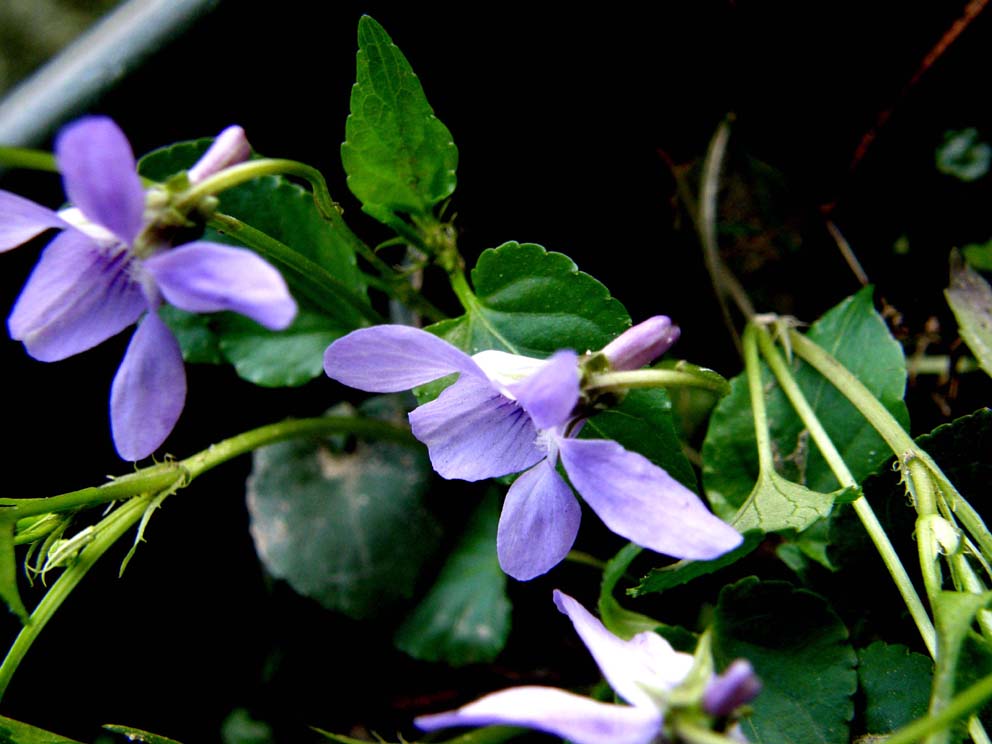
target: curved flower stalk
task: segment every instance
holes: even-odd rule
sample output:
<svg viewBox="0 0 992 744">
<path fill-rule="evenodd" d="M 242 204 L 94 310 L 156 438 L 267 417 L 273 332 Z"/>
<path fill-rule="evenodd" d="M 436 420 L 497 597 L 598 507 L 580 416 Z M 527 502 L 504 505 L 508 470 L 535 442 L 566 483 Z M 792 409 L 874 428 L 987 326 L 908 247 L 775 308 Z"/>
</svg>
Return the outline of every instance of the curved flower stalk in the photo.
<svg viewBox="0 0 992 744">
<path fill-rule="evenodd" d="M 165 193 L 143 189 L 131 147 L 122 131 L 107 117 L 88 117 L 67 126 L 57 136 L 55 153 L 71 208 L 56 212 L 9 192 L 0 191 L 0 251 L 10 250 L 52 227 L 63 231 L 48 244 L 16 303 L 7 323 L 12 337 L 23 342 L 29 354 L 40 361 L 59 361 L 98 345 L 141 319 L 112 384 L 110 409 L 113 440 L 122 459 L 139 460 L 153 453 L 171 432 L 184 406 L 186 391 L 185 371 L 178 342 L 156 312 L 164 301 L 190 312 L 236 311 L 275 331 L 290 325 L 297 307 L 278 271 L 251 251 L 198 240 L 173 248 L 168 235 L 177 227 L 186 226 L 185 215 L 170 213 Z M 188 174 L 192 182 L 204 179 L 221 169 L 246 159 L 250 149 L 240 127 L 226 129 Z"/>
<path fill-rule="evenodd" d="M 612 634 L 574 598 L 555 590 L 554 600 L 559 610 L 567 615 L 609 684 L 628 705 L 603 703 L 559 689 L 539 686 L 524 686 L 493 693 L 453 711 L 418 717 L 414 723 L 423 730 L 430 731 L 451 727 L 499 725 L 523 726 L 563 737 L 577 744 L 655 744 L 668 741 L 664 727 L 666 715 L 675 704 L 699 710 L 706 716 L 726 717 L 756 696 L 762 687 L 747 660 L 736 660 L 719 676 L 710 676 L 698 693 L 687 700 L 672 693 L 684 683 L 692 687 L 690 679 L 696 661 L 692 655 L 675 651 L 665 639 L 653 632 L 641 632 L 627 642 Z"/>
<path fill-rule="evenodd" d="M 328 376 L 352 387 L 371 392 L 400 392 L 458 372 L 459 378 L 436 399 L 410 412 L 412 434 L 427 446 L 434 469 L 444 478 L 474 481 L 525 471 L 508 490 L 498 527 L 497 550 L 503 571 L 522 581 L 548 572 L 566 556 L 577 536 L 581 510 L 569 486 L 556 470 L 559 458 L 573 486 L 612 531 L 644 547 L 679 558 L 711 559 L 735 548 L 743 539 L 734 529 L 708 511 L 698 497 L 650 461 L 612 441 L 575 438 L 583 422 L 580 358 L 574 351 L 563 349 L 544 361 L 490 350 L 470 356 L 438 337 L 413 327 L 387 325 L 357 330 L 328 346 L 323 365 Z M 665 316 L 657 316 L 627 331 L 600 352 L 614 370 L 632 369 L 664 352 L 678 336 L 678 330 Z"/>
</svg>

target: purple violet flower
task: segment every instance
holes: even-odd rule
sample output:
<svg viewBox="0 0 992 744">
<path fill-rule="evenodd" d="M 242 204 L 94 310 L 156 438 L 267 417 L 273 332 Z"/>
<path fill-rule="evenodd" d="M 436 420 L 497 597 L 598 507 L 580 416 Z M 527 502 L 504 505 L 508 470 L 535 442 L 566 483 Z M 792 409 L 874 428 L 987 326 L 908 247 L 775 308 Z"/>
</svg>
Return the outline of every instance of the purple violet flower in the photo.
<svg viewBox="0 0 992 744">
<path fill-rule="evenodd" d="M 567 615 L 609 684 L 629 705 L 603 703 L 559 689 L 539 686 L 526 686 L 495 692 L 456 710 L 418 717 L 414 722 L 421 730 L 430 731 L 451 727 L 500 725 L 523 726 L 563 737 L 577 744 L 655 744 L 666 741 L 662 728 L 669 705 L 669 694 L 685 680 L 694 664 L 694 656 L 674 650 L 666 640 L 654 632 L 643 632 L 626 641 L 612 634 L 574 598 L 555 590 L 554 599 L 560 611 Z M 737 660 L 727 670 L 734 669 L 735 691 L 728 691 L 724 676 L 711 678 L 703 695 L 706 700 L 712 688 L 724 685 L 716 696 L 742 704 L 754 698 L 760 690 L 760 683 L 747 661 Z M 713 715 L 729 715 L 731 708 L 718 713 L 708 710 L 704 701 L 703 708 Z"/>
<path fill-rule="evenodd" d="M 7 251 L 54 227 L 63 231 L 48 244 L 19 297 L 7 322 L 12 337 L 23 342 L 29 354 L 40 361 L 59 361 L 96 346 L 144 317 L 132 338 L 112 384 L 110 409 L 113 438 L 118 453 L 126 460 L 140 460 L 155 451 L 172 430 L 184 406 L 186 391 L 184 366 L 178 342 L 156 312 L 163 300 L 190 312 L 236 311 L 275 331 L 289 326 L 297 309 L 279 272 L 252 251 L 198 240 L 173 248 L 155 230 L 154 194 L 143 189 L 130 143 L 114 122 L 106 117 L 87 117 L 65 127 L 56 138 L 56 157 L 72 207 L 57 213 L 14 194 L 0 190 L 0 251 Z M 190 173 L 191 181 L 201 180 L 247 157 L 249 149 L 240 127 L 226 129 Z"/>
<path fill-rule="evenodd" d="M 329 345 L 324 358 L 325 373 L 342 383 L 369 392 L 399 392 L 457 372 L 460 377 L 434 400 L 409 413 L 412 434 L 427 446 L 434 469 L 444 478 L 475 481 L 524 471 L 508 491 L 498 526 L 497 551 L 502 570 L 520 580 L 529 580 L 550 570 L 566 556 L 577 536 L 581 511 L 576 498 L 556 468 L 559 458 L 573 486 L 612 531 L 644 547 L 679 558 L 712 559 L 738 546 L 743 539 L 734 529 L 711 513 L 696 495 L 644 457 L 608 440 L 574 438 L 581 427 L 579 357 L 573 350 L 558 351 L 545 361 L 496 351 L 484 351 L 472 357 L 427 331 L 405 326 L 385 325 L 355 331 Z M 642 348 L 661 354 L 679 334 L 669 320 L 660 315 L 627 331 L 603 351 L 621 350 L 622 363 L 632 364 L 643 359 Z M 637 340 L 638 350 L 628 347 L 630 338 Z"/>
</svg>

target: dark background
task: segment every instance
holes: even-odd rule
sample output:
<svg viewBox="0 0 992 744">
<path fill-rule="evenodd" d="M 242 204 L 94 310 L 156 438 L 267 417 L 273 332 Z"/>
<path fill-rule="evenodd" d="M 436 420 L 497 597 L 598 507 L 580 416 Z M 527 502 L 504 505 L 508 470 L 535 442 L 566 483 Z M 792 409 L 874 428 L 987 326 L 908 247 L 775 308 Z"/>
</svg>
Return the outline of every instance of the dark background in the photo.
<svg viewBox="0 0 992 744">
<path fill-rule="evenodd" d="M 911 89 L 903 90 L 926 55 L 963 11 L 963 4 L 702 2 L 599 5 L 585 11 L 553 12 L 536 3 L 458 4 L 229 0 L 90 109 L 115 117 L 140 153 L 173 141 L 213 135 L 232 122 L 243 125 L 258 152 L 310 162 L 324 172 L 353 229 L 372 245 L 390 236 L 363 214 L 345 186 L 339 156 L 354 69 L 357 18 L 367 12 L 383 24 L 413 65 L 438 116 L 452 131 L 461 155 L 454 203 L 462 250 L 470 264 L 481 250 L 511 240 L 535 242 L 567 254 L 624 302 L 635 320 L 666 312 L 684 329 L 677 354 L 731 376 L 740 370 L 665 160 L 687 165 L 701 158 L 718 122 L 734 112 L 724 218 L 751 224 L 753 241 L 726 240 L 731 259 L 761 310 L 794 313 L 808 322 L 859 287 L 823 226 L 825 210 L 845 234 L 883 297 L 904 315 L 898 330 L 911 348 L 931 315 L 942 324 L 932 350 L 947 353 L 956 337 L 943 297 L 950 247 L 991 238 L 988 179 L 967 186 L 934 170 L 934 152 L 945 130 L 974 126 L 992 140 L 987 94 L 992 19 L 982 14 Z M 87 741 L 107 722 L 132 724 L 189 742 L 219 740 L 220 721 L 239 706 L 277 726 L 279 741 L 306 741 L 305 724 L 345 733 L 371 727 L 390 739 L 398 729 L 412 738 L 411 717 L 517 681 L 555 680 L 550 669 L 574 671 L 580 681 L 592 682 L 596 673 L 549 602 L 551 587 L 560 586 L 590 602 L 591 570 L 569 565 L 541 580 L 511 587 L 519 618 L 509 648 L 494 668 L 448 671 L 390 652 L 388 620 L 361 624 L 333 616 L 265 579 L 252 550 L 242 498 L 246 459 L 208 475 L 165 503 L 122 581 L 114 578 L 125 547 L 110 554 L 69 600 L 23 662 L 0 712 Z M 113 454 L 107 418 L 109 387 L 129 334 L 55 366 L 32 361 L 14 341 L 0 343 L 6 390 L 3 496 L 43 496 L 90 485 L 129 468 Z M 335 388 L 324 379 L 292 391 L 258 390 L 224 369 L 190 368 L 188 407 L 166 450 L 183 457 L 227 435 L 286 416 L 316 414 L 334 402 Z M 910 391 L 915 434 L 946 419 L 934 396 L 958 415 L 988 402 L 988 385 L 972 376 L 949 398 L 949 387 L 923 380 Z M 5 256 L 0 311 L 7 314 L 44 241 Z M 0 184 L 56 206 L 62 197 L 56 177 L 9 172 Z M 883 110 L 894 113 L 856 169 L 850 168 L 856 147 Z M 909 253 L 892 250 L 899 237 L 908 237 Z M 11 617 L 2 628 L 11 639 L 17 626 Z"/>
</svg>

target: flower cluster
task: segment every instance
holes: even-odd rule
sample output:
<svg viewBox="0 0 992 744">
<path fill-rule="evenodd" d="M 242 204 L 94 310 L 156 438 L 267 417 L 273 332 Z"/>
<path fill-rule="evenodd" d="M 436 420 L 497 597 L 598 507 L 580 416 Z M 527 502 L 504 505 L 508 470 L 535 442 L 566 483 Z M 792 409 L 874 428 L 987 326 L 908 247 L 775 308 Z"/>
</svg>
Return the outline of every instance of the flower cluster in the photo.
<svg viewBox="0 0 992 744">
<path fill-rule="evenodd" d="M 178 342 L 156 312 L 164 301 L 191 312 L 236 311 L 275 331 L 287 327 L 295 316 L 296 305 L 278 271 L 251 251 L 199 240 L 173 248 L 158 225 L 166 205 L 157 205 L 163 195 L 143 189 L 129 141 L 111 119 L 91 116 L 65 127 L 56 138 L 56 158 L 72 207 L 56 212 L 9 192 L 0 191 L 0 251 L 10 250 L 51 228 L 62 230 L 44 251 L 7 320 L 12 338 L 22 341 L 31 356 L 41 361 L 58 361 L 92 348 L 140 320 L 113 382 L 110 407 L 113 438 L 118 452 L 126 460 L 138 460 L 153 453 L 171 432 L 184 406 L 186 391 L 185 371 Z M 187 175 L 193 184 L 248 157 L 250 150 L 241 128 L 226 129 Z"/>
<path fill-rule="evenodd" d="M 686 681 L 694 667 L 694 656 L 674 650 L 668 642 L 654 632 L 643 632 L 626 641 L 612 634 L 574 598 L 555 590 L 554 599 L 557 606 L 569 619 L 610 685 L 629 705 L 603 703 L 559 689 L 539 686 L 524 686 L 493 693 L 456 710 L 418 717 L 415 722 L 421 729 L 429 731 L 450 727 L 500 725 L 522 726 L 561 736 L 577 744 L 653 744 L 666 741 L 664 727 L 666 714 L 672 706 L 673 692 Z M 748 661 L 735 660 L 720 676 L 713 676 L 705 683 L 700 700 L 679 701 L 683 705 L 698 705 L 706 715 L 723 718 L 759 694 L 761 685 Z"/>
<path fill-rule="evenodd" d="M 508 491 L 498 527 L 497 550 L 503 571 L 523 581 L 547 572 L 565 557 L 577 536 L 581 510 L 569 486 L 556 469 L 559 459 L 574 488 L 612 531 L 644 547 L 679 558 L 712 559 L 738 546 L 742 536 L 711 513 L 696 495 L 644 457 L 608 440 L 576 438 L 584 419 L 579 354 L 570 350 L 557 351 L 547 361 L 487 350 L 472 357 L 435 335 L 416 328 L 384 325 L 355 331 L 329 345 L 323 363 L 328 376 L 352 387 L 371 392 L 395 392 L 409 389 L 457 372 L 459 378 L 435 399 L 410 413 L 412 434 L 427 446 L 434 469 L 444 478 L 474 481 L 522 472 Z M 615 371 L 638 368 L 665 351 L 678 336 L 678 330 L 665 316 L 657 316 L 627 331 L 600 352 Z"/>
</svg>

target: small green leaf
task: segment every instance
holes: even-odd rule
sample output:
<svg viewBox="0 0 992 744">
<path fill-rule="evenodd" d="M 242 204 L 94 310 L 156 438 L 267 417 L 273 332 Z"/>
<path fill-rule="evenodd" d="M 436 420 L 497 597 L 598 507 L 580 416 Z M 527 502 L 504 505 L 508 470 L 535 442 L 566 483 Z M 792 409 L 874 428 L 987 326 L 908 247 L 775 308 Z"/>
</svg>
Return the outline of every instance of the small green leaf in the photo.
<svg viewBox="0 0 992 744">
<path fill-rule="evenodd" d="M 107 724 L 102 727 L 106 730 L 125 736 L 129 741 L 136 742 L 142 742 L 145 744 L 179 744 L 181 743 L 173 739 L 128 726 L 114 725 Z"/>
<path fill-rule="evenodd" d="M 19 617 L 22 623 L 27 623 L 29 619 L 29 614 L 20 596 L 17 584 L 17 563 L 14 550 L 14 534 L 15 526 L 14 522 L 3 520 L 0 524 L 0 597 L 7 605 L 8 609 Z"/>
<path fill-rule="evenodd" d="M 233 364 L 240 377 L 261 386 L 278 387 L 301 385 L 323 373 L 323 354 L 330 343 L 351 330 L 337 326 L 325 316 L 302 310 L 289 327 L 281 332 L 270 331 L 253 321 L 238 315 L 226 314 L 217 324 L 219 331 L 219 346 L 225 358 Z"/>
<path fill-rule="evenodd" d="M 223 364 L 225 360 L 220 348 L 219 338 L 216 331 L 218 315 L 201 315 L 188 312 L 166 304 L 158 309 L 159 315 L 169 327 L 179 342 L 184 360 L 189 363 L 216 364 Z"/>
<path fill-rule="evenodd" d="M 849 494 L 858 492 L 854 489 L 842 489 L 828 494 L 816 492 L 783 478 L 774 471 L 761 473 L 751 493 L 730 523 L 742 533 L 754 530 L 769 532 L 778 532 L 789 529 L 800 532 L 808 528 L 817 520 L 829 515 L 835 500 L 850 500 Z"/>
<path fill-rule="evenodd" d="M 0 740 L 5 744 L 83 744 L 76 740 L 63 737 L 36 727 L 0 715 Z"/>
<path fill-rule="evenodd" d="M 350 113 L 346 123 L 346 139 L 341 148 L 342 161 L 348 176 L 348 186 L 370 214 L 380 217 L 383 211 L 422 215 L 429 214 L 434 205 L 451 195 L 455 189 L 458 154 L 450 132 L 435 115 L 411 66 L 381 25 L 368 16 L 362 16 L 358 28 L 357 78 L 351 94 Z"/>
<path fill-rule="evenodd" d="M 757 744 L 780 744 L 784 742 L 816 742 L 820 744 L 849 744 L 848 724 L 854 712 L 852 697 L 857 687 L 856 656 L 848 641 L 847 630 L 825 600 L 812 592 L 796 589 L 787 583 L 778 581 L 763 582 L 752 576 L 725 588 L 720 595 L 712 626 L 714 659 L 718 668 L 724 668 L 735 658 L 746 658 L 751 662 L 763 685 L 762 691 L 751 704 L 753 714 L 742 721 L 742 728 L 749 739 Z M 787 619 L 781 622 L 771 621 L 774 617 Z"/>
<path fill-rule="evenodd" d="M 963 261 L 956 250 L 951 253 L 951 273 L 950 286 L 945 292 L 946 299 L 957 320 L 961 336 L 987 374 L 992 375 L 992 288 L 986 280 Z"/>
<path fill-rule="evenodd" d="M 986 174 L 992 161 L 992 147 L 987 143 L 980 140 L 978 130 L 973 127 L 960 130 L 948 130 L 944 135 L 943 141 L 937 149 L 935 157 L 937 169 L 941 172 L 967 182 L 978 180 Z"/>
<path fill-rule="evenodd" d="M 548 251 L 535 244 L 508 242 L 497 248 L 483 251 L 471 275 L 475 294 L 473 303 L 463 316 L 431 325 L 429 330 L 472 355 L 488 348 L 537 357 L 545 357 L 560 349 L 570 348 L 580 353 L 599 349 L 630 326 L 630 319 L 620 302 L 612 298 L 605 286 L 589 275 L 579 271 L 574 263 L 565 255 Z"/>
<path fill-rule="evenodd" d="M 485 498 L 473 516 L 459 542 L 449 556 L 432 588 L 399 628 L 394 639 L 396 646 L 415 658 L 431 661 L 444 661 L 454 666 L 494 660 L 504 647 L 510 628 L 510 604 L 506 594 L 506 577 L 499 565 L 496 552 L 496 531 L 500 510 L 500 500 L 494 491 Z"/>
<path fill-rule="evenodd" d="M 435 547 L 440 530 L 421 502 L 430 480 L 431 467 L 423 450 L 386 442 L 358 442 L 352 452 L 343 452 L 330 438 L 284 442 L 255 451 L 247 492 L 252 534 L 260 559 L 273 576 L 287 580 L 296 591 L 317 600 L 326 607 L 359 618 L 387 611 L 394 602 L 411 595 L 422 565 Z M 403 415 L 394 399 L 389 399 L 395 414 Z M 372 399 L 374 405 L 383 399 Z"/>
<path fill-rule="evenodd" d="M 631 591 L 634 596 L 664 591 L 671 588 L 682 585 L 700 576 L 712 573 L 739 560 L 753 551 L 764 540 L 764 532 L 757 531 L 744 534 L 742 544 L 737 548 L 715 559 L 704 561 L 681 560 L 670 565 L 654 569 L 641 580 L 640 584 Z"/>
<path fill-rule="evenodd" d="M 682 444 L 676 431 L 671 411 L 671 402 L 665 390 L 661 389 L 630 390 L 620 405 L 599 414 L 588 420 L 581 434 L 583 438 L 594 437 L 614 440 L 626 448 L 642 454 L 692 491 L 699 492 L 694 471 L 682 449 Z"/>
<path fill-rule="evenodd" d="M 864 720 L 867 733 L 874 734 L 888 733 L 925 715 L 927 711 L 933 668 L 932 660 L 901 645 L 878 641 L 858 651 L 858 671 L 859 683 L 865 698 Z"/>
</svg>

